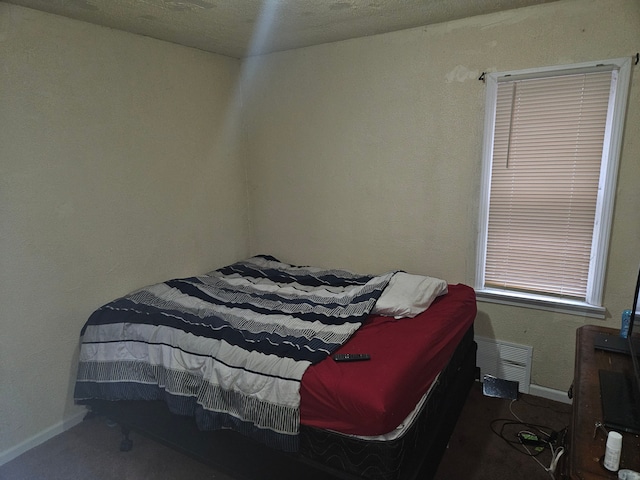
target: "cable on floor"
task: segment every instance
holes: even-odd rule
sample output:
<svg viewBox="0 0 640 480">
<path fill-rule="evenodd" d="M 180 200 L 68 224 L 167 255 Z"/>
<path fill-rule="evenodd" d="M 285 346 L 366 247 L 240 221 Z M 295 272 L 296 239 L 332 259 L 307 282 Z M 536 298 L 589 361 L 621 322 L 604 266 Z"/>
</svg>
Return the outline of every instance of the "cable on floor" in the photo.
<svg viewBox="0 0 640 480">
<path fill-rule="evenodd" d="M 563 443 L 567 428 L 557 432 L 546 426 L 524 422 L 513 410 L 513 403 L 517 400 L 512 400 L 509 405 L 510 412 L 516 421 L 509 419 L 495 419 L 490 424 L 491 431 L 501 438 L 511 447 L 522 453 L 531 457 L 549 474 L 550 478 L 555 479 L 555 473 L 558 463 L 564 452 Z M 549 450 L 551 454 L 551 460 L 549 466 L 545 466 L 537 457 L 546 450 Z"/>
</svg>

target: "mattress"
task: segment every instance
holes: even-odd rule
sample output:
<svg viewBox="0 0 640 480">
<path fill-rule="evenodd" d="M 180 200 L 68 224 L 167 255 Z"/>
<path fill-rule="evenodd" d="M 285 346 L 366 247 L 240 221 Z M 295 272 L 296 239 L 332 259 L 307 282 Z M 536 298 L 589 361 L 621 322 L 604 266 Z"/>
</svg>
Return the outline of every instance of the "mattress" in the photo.
<svg viewBox="0 0 640 480">
<path fill-rule="evenodd" d="M 347 343 L 340 347 L 336 353 L 368 353 L 372 359 L 361 362 L 336 362 L 330 357 L 308 368 L 302 379 L 300 393 L 301 425 L 361 436 L 373 436 L 384 435 L 394 431 L 410 414 L 429 390 L 433 382 L 452 357 L 455 350 L 476 317 L 475 291 L 467 285 L 449 285 L 448 293 L 436 299 L 426 311 L 413 318 L 395 319 L 391 317 L 371 316 Z"/>
</svg>

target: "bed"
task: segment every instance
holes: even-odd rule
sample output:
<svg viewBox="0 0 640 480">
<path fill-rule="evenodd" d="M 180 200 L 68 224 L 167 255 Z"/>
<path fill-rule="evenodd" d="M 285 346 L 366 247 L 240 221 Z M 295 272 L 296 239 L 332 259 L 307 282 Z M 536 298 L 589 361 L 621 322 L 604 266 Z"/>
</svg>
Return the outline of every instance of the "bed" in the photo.
<svg viewBox="0 0 640 480">
<path fill-rule="evenodd" d="M 449 285 L 442 280 L 396 272 L 379 275 L 362 275 L 342 270 L 289 265 L 265 254 L 221 268 L 202 276 L 171 280 L 133 292 L 96 310 L 82 329 L 79 365 L 74 395 L 77 403 L 88 405 L 93 414 L 105 415 L 123 425 L 123 450 L 130 449 L 129 429 L 139 431 L 210 464 L 238 478 L 328 478 L 390 480 L 433 477 L 471 385 L 477 377 L 473 331 L 476 307 L 474 290 L 465 285 Z M 340 353 L 367 353 L 367 361 L 339 362 L 333 359 Z"/>
</svg>

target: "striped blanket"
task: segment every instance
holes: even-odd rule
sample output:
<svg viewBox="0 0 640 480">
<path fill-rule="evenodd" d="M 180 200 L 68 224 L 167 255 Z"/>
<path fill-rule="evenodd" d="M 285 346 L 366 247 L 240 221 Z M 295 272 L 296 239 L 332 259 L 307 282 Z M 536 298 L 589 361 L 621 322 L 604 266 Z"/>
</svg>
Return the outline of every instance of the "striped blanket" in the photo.
<svg viewBox="0 0 640 480">
<path fill-rule="evenodd" d="M 358 275 L 350 272 L 288 265 L 270 256 L 256 256 L 201 276 L 172 280 L 144 288 L 107 304 L 93 313 L 82 330 L 78 373 L 74 396 L 78 403 L 92 399 L 119 400 L 164 400 L 173 413 L 194 416 L 200 429 L 207 430 L 231 428 L 276 448 L 294 452 L 298 449 L 300 381 L 307 367 L 323 359 L 348 340 L 368 315 L 394 273 L 377 276 Z"/>
</svg>

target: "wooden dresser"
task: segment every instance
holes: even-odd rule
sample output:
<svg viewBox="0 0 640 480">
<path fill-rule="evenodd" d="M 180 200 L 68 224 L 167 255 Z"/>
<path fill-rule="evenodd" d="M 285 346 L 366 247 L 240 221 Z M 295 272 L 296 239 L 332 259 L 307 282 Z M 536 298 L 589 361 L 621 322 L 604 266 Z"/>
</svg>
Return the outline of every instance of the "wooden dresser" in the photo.
<svg viewBox="0 0 640 480">
<path fill-rule="evenodd" d="M 578 329 L 576 337 L 576 351 L 574 381 L 572 388 L 573 396 L 572 424 L 570 428 L 568 451 L 564 463 L 564 478 L 589 480 L 594 479 L 618 479 L 617 474 L 607 470 L 601 465 L 605 450 L 606 434 L 602 428 L 596 429 L 596 423 L 602 421 L 602 411 L 598 370 L 603 369 L 618 371 L 632 371 L 631 358 L 623 354 L 615 353 L 594 349 L 594 338 L 599 333 L 617 334 L 618 330 L 588 325 Z M 623 444 L 620 468 L 626 468 L 640 472 L 640 436 L 632 434 L 623 432 Z"/>
</svg>

